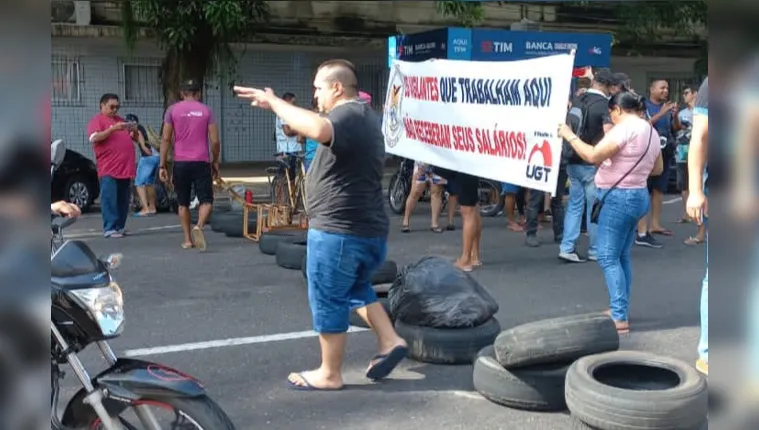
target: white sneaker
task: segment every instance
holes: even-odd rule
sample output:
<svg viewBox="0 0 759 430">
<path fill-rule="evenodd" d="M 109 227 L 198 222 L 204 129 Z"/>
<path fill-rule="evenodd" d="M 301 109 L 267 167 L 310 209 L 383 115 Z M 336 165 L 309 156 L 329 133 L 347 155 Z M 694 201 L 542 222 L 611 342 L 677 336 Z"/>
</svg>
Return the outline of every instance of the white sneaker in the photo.
<svg viewBox="0 0 759 430">
<path fill-rule="evenodd" d="M 191 201 L 189 208 L 191 210 L 193 210 L 197 208 L 199 204 L 199 201 L 197 197 L 195 197 L 194 200 Z"/>
</svg>

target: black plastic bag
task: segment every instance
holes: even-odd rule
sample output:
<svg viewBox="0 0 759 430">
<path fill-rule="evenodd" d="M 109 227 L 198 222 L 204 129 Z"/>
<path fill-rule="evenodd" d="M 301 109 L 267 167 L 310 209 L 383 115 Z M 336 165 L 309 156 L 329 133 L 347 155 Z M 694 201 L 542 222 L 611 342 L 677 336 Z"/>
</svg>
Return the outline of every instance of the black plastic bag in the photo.
<svg viewBox="0 0 759 430">
<path fill-rule="evenodd" d="M 472 277 L 458 269 L 448 260 L 438 257 L 424 257 L 418 262 L 402 269 L 389 291 L 388 296 L 392 315 L 397 319 L 412 325 L 439 328 L 458 328 L 475 327 L 483 324 L 498 312 L 499 306 L 487 290 Z"/>
</svg>

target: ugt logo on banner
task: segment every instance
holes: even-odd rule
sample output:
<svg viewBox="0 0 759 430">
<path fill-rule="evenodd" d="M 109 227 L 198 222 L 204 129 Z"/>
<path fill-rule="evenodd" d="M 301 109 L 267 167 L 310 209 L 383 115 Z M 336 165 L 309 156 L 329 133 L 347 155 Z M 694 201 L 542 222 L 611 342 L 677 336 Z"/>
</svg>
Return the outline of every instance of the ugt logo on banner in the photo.
<svg viewBox="0 0 759 430">
<path fill-rule="evenodd" d="M 526 178 L 548 183 L 553 164 L 552 153 L 550 144 L 547 140 L 543 140 L 542 143 L 535 144 L 529 155 L 526 170 Z M 538 160 L 543 164 L 537 164 L 538 156 L 542 159 Z"/>
</svg>

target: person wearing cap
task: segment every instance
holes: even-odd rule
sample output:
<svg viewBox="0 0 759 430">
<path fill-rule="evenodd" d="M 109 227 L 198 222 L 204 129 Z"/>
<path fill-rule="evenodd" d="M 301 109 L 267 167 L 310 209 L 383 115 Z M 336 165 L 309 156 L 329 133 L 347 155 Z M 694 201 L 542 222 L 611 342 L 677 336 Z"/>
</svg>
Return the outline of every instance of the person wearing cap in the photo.
<svg viewBox="0 0 759 430">
<path fill-rule="evenodd" d="M 155 188 L 156 174 L 160 159 L 160 152 L 149 145 L 147 132 L 143 126 L 139 124 L 139 118 L 133 114 L 127 114 L 125 117 L 128 122 L 136 125 L 136 129 L 131 132 L 132 140 L 137 144 L 140 155 L 139 161 L 137 165 L 137 172 L 134 183 L 141 206 L 141 210 L 133 215 L 138 217 L 155 215 L 157 213 Z"/>
<path fill-rule="evenodd" d="M 131 192 L 131 181 L 135 177 L 136 165 L 136 159 L 134 146 L 130 133 L 136 129 L 135 125 L 129 123 L 117 114 L 120 107 L 120 98 L 115 94 L 107 93 L 100 98 L 100 112 L 91 119 L 87 127 L 87 133 L 94 152 L 100 184 L 100 196 L 104 235 L 107 238 L 119 238 L 124 236 L 126 232 L 126 224 L 130 208 Z"/>
<path fill-rule="evenodd" d="M 165 114 L 160 155 L 160 177 L 163 182 L 168 181 L 167 161 L 169 148 L 174 137 L 174 146 L 173 181 L 179 208 L 179 216 L 184 234 L 182 248 L 189 249 L 194 247 L 203 250 L 207 249 L 203 229 L 211 214 L 213 202 L 213 179 L 219 176 L 220 160 L 220 145 L 218 129 L 211 109 L 201 101 L 201 84 L 193 79 L 183 82 L 180 88 L 182 100 L 168 108 Z M 197 225 L 191 228 L 190 213 L 191 194 L 193 187 L 200 205 Z M 209 153 L 209 139 L 212 147 Z"/>
<path fill-rule="evenodd" d="M 562 237 L 557 236 L 559 229 L 555 228 L 555 241 L 561 243 L 560 248 L 559 258 L 565 261 L 575 263 L 586 262 L 585 258 L 579 255 L 576 248 L 577 241 L 581 233 L 582 217 L 586 220 L 590 242 L 587 259 L 595 261 L 597 253 L 596 244 L 596 226 L 589 221 L 596 196 L 595 175 L 598 167 L 585 161 L 574 150 L 570 149 L 567 164 L 567 173 L 570 184 L 569 201 L 564 216 L 564 227 Z M 582 130 L 578 129 L 573 131 L 585 142 L 592 146 L 596 145 L 610 128 L 605 122 L 609 115 L 608 108 L 608 102 L 611 96 L 613 87 L 618 84 L 614 76 L 609 69 L 600 69 L 594 73 L 590 88 L 583 94 L 573 99 L 572 104 L 583 112 Z M 580 127 L 579 123 L 572 127 Z"/>
</svg>

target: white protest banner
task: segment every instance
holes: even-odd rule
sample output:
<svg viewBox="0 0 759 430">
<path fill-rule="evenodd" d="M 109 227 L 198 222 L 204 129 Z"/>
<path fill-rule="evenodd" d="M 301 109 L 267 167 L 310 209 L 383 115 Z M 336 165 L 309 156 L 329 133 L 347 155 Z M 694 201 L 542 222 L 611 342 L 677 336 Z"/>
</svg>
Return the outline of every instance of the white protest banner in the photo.
<svg viewBox="0 0 759 430">
<path fill-rule="evenodd" d="M 561 138 L 557 137 L 557 126 L 566 119 L 575 53 L 570 53 L 519 61 L 491 62 L 436 60 L 417 62 L 395 61 L 391 69 L 384 110 L 383 129 L 387 153 L 448 169 L 555 194 L 562 148 Z"/>
</svg>

